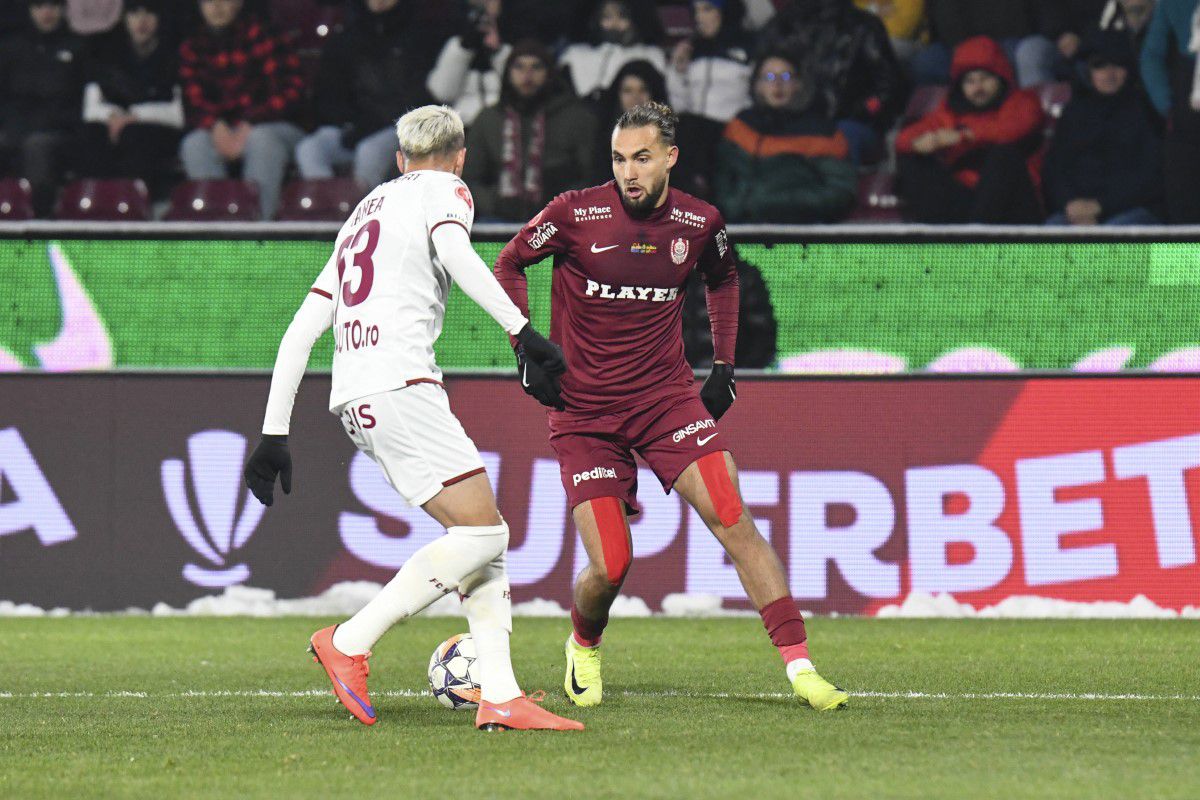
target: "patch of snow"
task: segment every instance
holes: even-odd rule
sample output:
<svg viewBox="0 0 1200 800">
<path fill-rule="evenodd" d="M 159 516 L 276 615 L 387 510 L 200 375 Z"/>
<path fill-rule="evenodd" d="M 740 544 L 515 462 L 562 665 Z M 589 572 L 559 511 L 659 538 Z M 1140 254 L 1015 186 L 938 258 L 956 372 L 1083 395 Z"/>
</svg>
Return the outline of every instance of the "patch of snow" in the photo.
<svg viewBox="0 0 1200 800">
<path fill-rule="evenodd" d="M 527 617 L 569 617 L 569 611 L 553 600 L 539 598 L 513 605 L 512 612 L 514 616 Z"/>
<path fill-rule="evenodd" d="M 653 614 L 647 603 L 642 598 L 619 595 L 611 606 L 609 613 L 610 617 L 649 617 Z"/>
<path fill-rule="evenodd" d="M 968 604 L 960 603 L 948 594 L 931 595 L 917 591 L 911 593 L 901 604 L 884 606 L 877 613 L 877 617 L 926 618 L 1069 618 L 1094 619 L 1131 618 L 1200 618 L 1200 608 L 1188 606 L 1180 611 L 1160 607 L 1145 596 L 1139 595 L 1127 602 L 1113 601 L 1081 602 L 1034 596 L 1014 596 L 1006 598 L 993 606 L 976 609 Z"/>
<path fill-rule="evenodd" d="M 931 595 L 920 591 L 911 593 L 900 603 L 881 607 L 876 616 L 884 618 L 1200 618 L 1200 607 L 1189 606 L 1179 611 L 1161 607 L 1141 594 L 1128 602 L 1105 601 L 1079 602 L 1032 596 L 1011 596 L 992 606 L 977 609 L 946 594 Z M 350 617 L 380 592 L 382 585 L 367 581 L 351 581 L 334 585 L 316 597 L 290 599 L 278 598 L 273 590 L 242 586 L 227 587 L 221 594 L 197 598 L 182 608 L 174 608 L 160 601 L 149 611 L 133 607 L 115 614 L 131 616 L 245 616 L 262 617 L 303 616 Z M 610 612 L 611 617 L 664 617 L 673 618 L 754 617 L 754 610 L 725 609 L 720 596 L 676 593 L 664 597 L 661 612 L 654 612 L 643 598 L 619 595 Z M 55 617 L 95 615 L 92 611 L 73 612 L 66 608 L 43 609 L 31 604 L 0 600 L 0 617 Z M 540 598 L 513 604 L 514 617 L 567 617 L 569 612 L 556 601 Z M 422 612 L 425 616 L 464 616 L 458 594 L 450 593 Z"/>
</svg>

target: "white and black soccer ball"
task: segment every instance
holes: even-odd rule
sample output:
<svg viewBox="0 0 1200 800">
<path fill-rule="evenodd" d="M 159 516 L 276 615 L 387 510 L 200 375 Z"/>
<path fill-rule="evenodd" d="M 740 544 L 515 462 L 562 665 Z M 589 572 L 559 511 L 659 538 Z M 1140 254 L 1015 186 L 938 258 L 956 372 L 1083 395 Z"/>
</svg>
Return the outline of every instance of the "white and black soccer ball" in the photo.
<svg viewBox="0 0 1200 800">
<path fill-rule="evenodd" d="M 473 672 L 477 670 L 475 644 L 469 632 L 450 637 L 436 648 L 429 661 L 428 676 L 432 694 L 442 705 L 453 710 L 477 708 L 481 695 L 481 687 Z"/>
</svg>

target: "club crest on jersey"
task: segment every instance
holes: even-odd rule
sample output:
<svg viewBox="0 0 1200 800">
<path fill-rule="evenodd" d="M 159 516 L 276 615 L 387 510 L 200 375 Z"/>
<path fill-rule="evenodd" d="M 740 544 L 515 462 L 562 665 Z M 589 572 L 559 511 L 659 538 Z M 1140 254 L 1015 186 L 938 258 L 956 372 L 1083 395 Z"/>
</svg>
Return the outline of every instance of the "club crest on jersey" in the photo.
<svg viewBox="0 0 1200 800">
<path fill-rule="evenodd" d="M 473 209 L 473 199 L 469 191 L 466 186 L 461 184 L 456 187 L 455 192 L 458 197 L 467 205 L 468 209 Z"/>
<path fill-rule="evenodd" d="M 530 247 L 535 250 L 541 248 L 558 232 L 556 227 L 551 221 L 537 226 L 532 237 L 527 240 Z"/>
<path fill-rule="evenodd" d="M 674 264 L 679 265 L 683 264 L 687 260 L 689 249 L 689 245 L 686 239 L 681 237 L 672 241 L 670 250 L 671 258 Z"/>
</svg>

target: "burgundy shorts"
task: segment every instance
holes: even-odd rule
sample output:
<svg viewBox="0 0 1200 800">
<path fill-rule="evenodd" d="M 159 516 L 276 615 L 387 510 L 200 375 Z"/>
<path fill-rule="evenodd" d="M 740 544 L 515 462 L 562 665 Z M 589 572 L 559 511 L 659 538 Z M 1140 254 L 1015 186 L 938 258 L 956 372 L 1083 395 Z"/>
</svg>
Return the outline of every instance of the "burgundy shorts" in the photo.
<svg viewBox="0 0 1200 800">
<path fill-rule="evenodd" d="M 716 424 L 693 389 L 656 398 L 647 403 L 611 413 L 550 412 L 550 442 L 558 457 L 562 482 L 572 509 L 589 500 L 610 496 L 623 500 L 630 514 L 641 513 L 637 499 L 637 468 L 634 451 L 642 458 L 660 481 L 665 492 L 669 492 L 683 471 L 702 456 L 726 450 Z"/>
</svg>

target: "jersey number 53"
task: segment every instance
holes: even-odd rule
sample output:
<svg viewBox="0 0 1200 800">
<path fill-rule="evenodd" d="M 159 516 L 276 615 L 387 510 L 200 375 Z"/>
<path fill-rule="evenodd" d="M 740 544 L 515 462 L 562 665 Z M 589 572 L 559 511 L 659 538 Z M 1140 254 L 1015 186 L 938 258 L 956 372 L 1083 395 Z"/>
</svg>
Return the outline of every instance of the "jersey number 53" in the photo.
<svg viewBox="0 0 1200 800">
<path fill-rule="evenodd" d="M 342 301 L 345 306 L 353 306 L 365 302 L 372 288 L 374 277 L 374 266 L 372 257 L 379 243 L 380 229 L 380 222 L 374 219 L 369 221 L 341 243 L 338 250 L 337 265 Z M 349 277 L 344 277 L 347 270 L 347 256 L 358 274 L 351 273 Z"/>
</svg>

